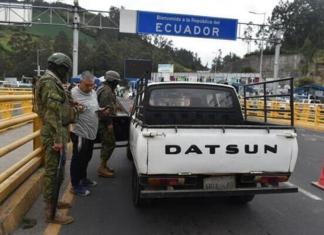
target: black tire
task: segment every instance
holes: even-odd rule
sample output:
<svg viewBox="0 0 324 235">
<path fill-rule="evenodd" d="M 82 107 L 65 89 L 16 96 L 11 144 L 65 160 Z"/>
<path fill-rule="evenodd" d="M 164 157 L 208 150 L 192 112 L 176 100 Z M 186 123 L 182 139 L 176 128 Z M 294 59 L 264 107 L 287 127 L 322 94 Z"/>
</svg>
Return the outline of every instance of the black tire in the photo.
<svg viewBox="0 0 324 235">
<path fill-rule="evenodd" d="M 132 182 L 132 197 L 134 206 L 139 207 L 143 206 L 144 204 L 144 199 L 142 198 L 140 198 L 140 192 L 142 188 L 142 187 L 139 182 L 139 178 L 136 169 L 137 168 L 133 165 Z"/>
<path fill-rule="evenodd" d="M 132 154 L 129 146 L 127 146 L 127 158 L 129 161 L 133 161 L 133 155 Z"/>
<path fill-rule="evenodd" d="M 250 202 L 254 199 L 255 195 L 243 195 L 241 196 L 232 196 L 230 197 L 231 201 L 237 204 L 246 204 Z"/>
</svg>

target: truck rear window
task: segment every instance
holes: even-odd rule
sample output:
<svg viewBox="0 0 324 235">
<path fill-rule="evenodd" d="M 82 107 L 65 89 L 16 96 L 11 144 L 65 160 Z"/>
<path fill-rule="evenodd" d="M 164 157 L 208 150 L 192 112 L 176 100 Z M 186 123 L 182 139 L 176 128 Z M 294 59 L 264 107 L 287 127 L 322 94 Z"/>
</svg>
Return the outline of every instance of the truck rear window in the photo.
<svg viewBox="0 0 324 235">
<path fill-rule="evenodd" d="M 152 90 L 149 99 L 149 105 L 156 107 L 191 107 L 214 108 L 233 108 L 234 103 L 233 99 L 233 95 L 231 91 L 229 91 L 218 89 L 212 89 L 174 88 L 169 88 L 167 89 L 156 89 Z"/>
</svg>

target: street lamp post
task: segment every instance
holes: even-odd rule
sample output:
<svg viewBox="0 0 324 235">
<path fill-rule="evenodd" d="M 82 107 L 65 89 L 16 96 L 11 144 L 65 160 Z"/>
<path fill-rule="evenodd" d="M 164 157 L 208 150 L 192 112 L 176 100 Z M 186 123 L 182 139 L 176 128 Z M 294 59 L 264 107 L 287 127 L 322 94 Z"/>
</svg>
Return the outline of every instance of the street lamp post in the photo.
<svg viewBox="0 0 324 235">
<path fill-rule="evenodd" d="M 77 76 L 78 72 L 78 51 L 79 35 L 79 31 L 80 17 L 78 12 L 79 10 L 79 5 L 78 0 L 74 0 L 74 6 L 73 10 L 74 14 L 73 19 L 73 54 L 73 68 L 72 73 L 73 77 Z"/>
<path fill-rule="evenodd" d="M 39 57 L 39 51 L 41 50 L 37 49 L 37 77 L 40 77 L 40 70 Z"/>
<path fill-rule="evenodd" d="M 262 73 L 263 59 L 263 43 L 264 29 L 262 29 L 262 37 L 260 47 L 261 47 L 260 50 L 260 64 L 259 68 L 260 78 L 262 81 L 262 75 L 263 77 Z M 249 11 L 249 13 L 257 15 L 263 15 L 263 28 L 265 24 L 266 12 L 259 12 Z"/>
<path fill-rule="evenodd" d="M 37 54 L 37 68 L 36 73 L 37 71 L 37 77 L 40 77 L 41 70 L 40 63 L 40 52 L 45 50 L 47 49 L 38 49 L 36 50 Z"/>
</svg>

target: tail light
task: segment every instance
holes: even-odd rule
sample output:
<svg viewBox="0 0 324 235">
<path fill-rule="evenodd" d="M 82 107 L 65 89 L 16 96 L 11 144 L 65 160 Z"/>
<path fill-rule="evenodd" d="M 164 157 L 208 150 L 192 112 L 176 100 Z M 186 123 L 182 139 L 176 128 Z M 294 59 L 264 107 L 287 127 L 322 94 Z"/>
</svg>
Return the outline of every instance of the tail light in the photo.
<svg viewBox="0 0 324 235">
<path fill-rule="evenodd" d="M 289 177 L 290 176 L 256 176 L 255 179 L 255 181 L 262 184 L 269 185 L 277 186 L 279 182 L 284 182 L 288 181 Z"/>
<path fill-rule="evenodd" d="M 153 177 L 155 178 L 149 178 L 147 179 L 147 183 L 152 186 L 169 186 L 184 185 L 185 181 L 185 178 L 157 178 Z"/>
</svg>

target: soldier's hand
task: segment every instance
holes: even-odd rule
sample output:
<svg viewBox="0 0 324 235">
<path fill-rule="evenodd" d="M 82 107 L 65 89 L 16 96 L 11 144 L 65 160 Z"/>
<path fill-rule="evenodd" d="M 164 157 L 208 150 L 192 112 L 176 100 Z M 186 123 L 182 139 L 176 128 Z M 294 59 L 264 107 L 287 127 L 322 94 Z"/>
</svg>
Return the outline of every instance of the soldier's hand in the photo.
<svg viewBox="0 0 324 235">
<path fill-rule="evenodd" d="M 102 115 L 107 116 L 111 113 L 110 112 L 109 109 L 106 109 L 102 111 Z"/>
<path fill-rule="evenodd" d="M 63 144 L 59 143 L 61 144 L 55 143 L 54 144 L 52 147 L 54 150 L 58 152 L 62 150 L 63 148 Z"/>
<path fill-rule="evenodd" d="M 69 83 L 63 83 L 63 87 L 65 90 L 69 90 L 68 89 L 70 85 Z"/>
<path fill-rule="evenodd" d="M 110 112 L 108 111 L 110 111 L 110 107 L 108 106 L 100 108 L 96 111 L 102 116 L 108 116 Z"/>
</svg>

